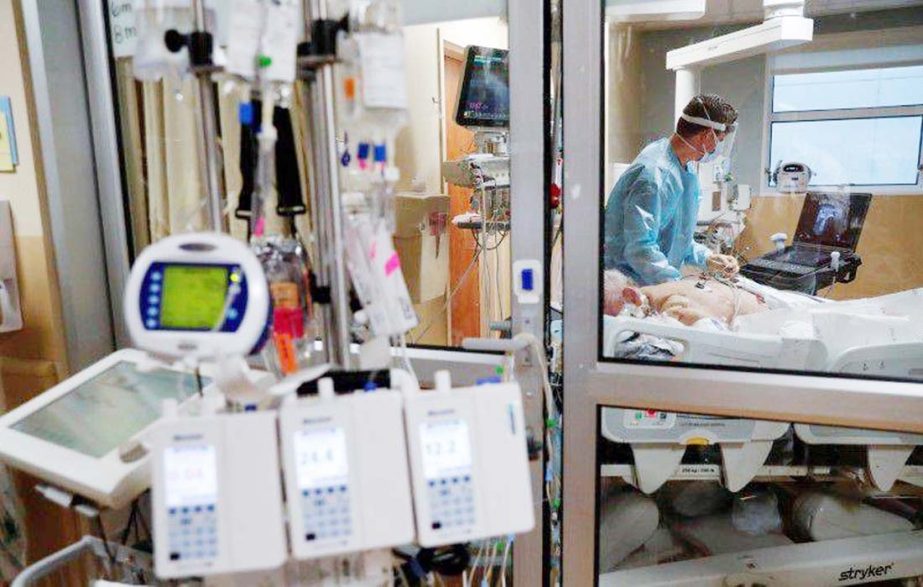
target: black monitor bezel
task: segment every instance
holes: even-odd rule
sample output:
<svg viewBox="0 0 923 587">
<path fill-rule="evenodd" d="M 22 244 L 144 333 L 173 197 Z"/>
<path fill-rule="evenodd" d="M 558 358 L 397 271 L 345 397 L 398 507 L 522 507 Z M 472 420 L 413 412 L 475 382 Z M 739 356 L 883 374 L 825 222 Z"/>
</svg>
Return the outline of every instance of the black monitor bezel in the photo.
<svg viewBox="0 0 923 587">
<path fill-rule="evenodd" d="M 495 56 L 509 59 L 509 50 L 473 45 L 466 48 L 465 55 L 465 63 L 463 79 L 459 89 L 455 105 L 455 112 L 454 121 L 460 126 L 468 128 L 479 128 L 508 129 L 510 124 L 509 115 L 509 108 L 507 109 L 508 115 L 505 120 L 497 120 L 475 119 L 464 116 L 463 99 L 469 91 L 472 75 L 476 68 L 474 62 L 475 57 L 484 55 Z M 509 81 L 507 77 L 507 87 L 509 87 Z"/>
</svg>

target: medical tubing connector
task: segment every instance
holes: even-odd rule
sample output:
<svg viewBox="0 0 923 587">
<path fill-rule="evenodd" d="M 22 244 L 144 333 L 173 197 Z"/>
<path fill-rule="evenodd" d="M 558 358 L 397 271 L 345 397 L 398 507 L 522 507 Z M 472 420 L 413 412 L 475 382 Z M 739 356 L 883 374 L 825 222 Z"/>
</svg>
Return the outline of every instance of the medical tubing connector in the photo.
<svg viewBox="0 0 923 587">
<path fill-rule="evenodd" d="M 193 31 L 187 34 L 183 34 L 174 29 L 169 29 L 164 36 L 164 41 L 168 50 L 173 53 L 178 53 L 184 47 L 188 48 L 190 63 L 193 68 L 209 68 L 214 66 L 212 56 L 214 45 L 214 40 L 212 34 L 205 31 Z"/>
<path fill-rule="evenodd" d="M 297 48 L 298 62 L 302 68 L 311 69 L 334 62 L 336 58 L 337 37 L 340 32 L 348 30 L 348 14 L 340 19 L 315 19 L 310 24 L 310 40 L 300 43 Z"/>
</svg>

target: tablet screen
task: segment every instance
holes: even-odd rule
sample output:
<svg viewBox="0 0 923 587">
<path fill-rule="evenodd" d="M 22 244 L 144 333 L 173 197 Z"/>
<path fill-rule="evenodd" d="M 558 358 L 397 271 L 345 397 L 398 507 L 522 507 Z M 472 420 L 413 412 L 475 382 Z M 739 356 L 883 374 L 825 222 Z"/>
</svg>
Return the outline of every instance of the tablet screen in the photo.
<svg viewBox="0 0 923 587">
<path fill-rule="evenodd" d="M 159 368 L 142 372 L 132 362 L 120 362 L 75 388 L 65 395 L 12 425 L 12 429 L 96 458 L 101 458 L 146 428 L 160 417 L 162 400 L 173 399 L 180 403 L 198 391 L 195 375 Z M 210 381 L 203 377 L 203 386 Z"/>
</svg>

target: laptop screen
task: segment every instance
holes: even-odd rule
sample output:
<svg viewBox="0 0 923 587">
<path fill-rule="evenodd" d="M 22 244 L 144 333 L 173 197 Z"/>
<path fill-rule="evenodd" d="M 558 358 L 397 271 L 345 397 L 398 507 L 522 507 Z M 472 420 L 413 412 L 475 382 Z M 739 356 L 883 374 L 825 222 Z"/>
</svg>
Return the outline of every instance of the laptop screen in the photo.
<svg viewBox="0 0 923 587">
<path fill-rule="evenodd" d="M 843 194 L 837 193 L 809 192 L 806 196 L 793 242 L 856 250 L 861 232 L 870 203 L 872 195 L 864 193 Z"/>
</svg>

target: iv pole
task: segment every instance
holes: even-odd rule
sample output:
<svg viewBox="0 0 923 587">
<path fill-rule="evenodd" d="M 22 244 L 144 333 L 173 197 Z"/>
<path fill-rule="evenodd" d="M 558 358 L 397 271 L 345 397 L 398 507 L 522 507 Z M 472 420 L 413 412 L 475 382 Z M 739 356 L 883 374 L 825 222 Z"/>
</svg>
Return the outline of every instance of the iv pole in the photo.
<svg viewBox="0 0 923 587">
<path fill-rule="evenodd" d="M 307 147 L 310 164 L 309 188 L 312 196 L 312 220 L 317 237 L 314 242 L 317 254 L 315 276 L 318 289 L 329 293 L 329 299 L 320 299 L 320 313 L 323 326 L 323 342 L 328 362 L 345 370 L 350 368 L 350 346 L 348 282 L 343 257 L 343 241 L 342 210 L 338 181 L 338 172 L 335 136 L 333 58 L 319 58 L 313 56 L 300 59 L 298 63 L 308 65 L 302 72 L 304 79 L 304 100 L 309 131 Z M 306 35 L 309 44 L 315 44 L 323 41 L 313 38 L 313 23 L 327 18 L 325 0 L 306 0 L 304 4 Z"/>
<path fill-rule="evenodd" d="M 207 33 L 204 0 L 192 0 L 194 22 L 193 31 L 187 41 L 192 71 L 196 78 L 195 89 L 198 106 L 195 110 L 196 134 L 196 148 L 202 174 L 201 181 L 206 197 L 207 224 L 211 230 L 218 232 L 229 232 L 228 221 L 224 214 L 224 200 L 225 188 L 223 170 L 223 158 L 218 146 L 218 139 L 214 87 L 210 76 L 215 68 L 211 58 L 213 45 L 212 36 Z"/>
</svg>

